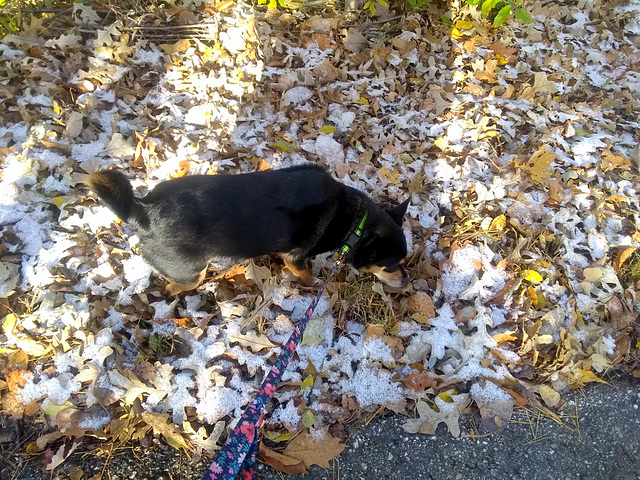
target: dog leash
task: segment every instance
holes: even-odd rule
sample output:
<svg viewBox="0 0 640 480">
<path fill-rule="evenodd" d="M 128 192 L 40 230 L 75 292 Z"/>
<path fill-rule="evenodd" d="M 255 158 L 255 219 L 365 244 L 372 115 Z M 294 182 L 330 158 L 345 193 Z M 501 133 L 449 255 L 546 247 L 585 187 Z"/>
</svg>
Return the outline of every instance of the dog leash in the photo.
<svg viewBox="0 0 640 480">
<path fill-rule="evenodd" d="M 240 419 L 216 457 L 202 477 L 203 480 L 234 480 L 238 478 L 245 480 L 252 480 L 255 472 L 254 468 L 258 449 L 258 432 L 264 418 L 264 409 L 273 396 L 285 370 L 303 335 L 305 329 L 329 281 L 341 264 L 344 257 L 355 245 L 361 236 L 368 214 L 366 210 L 359 224 L 338 252 L 338 256 L 325 280 L 302 318 L 298 323 L 276 360 L 269 373 L 263 381 L 253 401 L 247 406 Z"/>
</svg>

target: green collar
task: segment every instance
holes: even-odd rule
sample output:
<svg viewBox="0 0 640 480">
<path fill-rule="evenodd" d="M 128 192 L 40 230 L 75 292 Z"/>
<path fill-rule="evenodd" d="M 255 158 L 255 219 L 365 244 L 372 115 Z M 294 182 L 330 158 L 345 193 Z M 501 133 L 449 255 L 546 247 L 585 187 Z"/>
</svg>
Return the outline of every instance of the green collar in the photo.
<svg viewBox="0 0 640 480">
<path fill-rule="evenodd" d="M 339 251 L 339 258 L 343 257 L 353 248 L 360 238 L 362 234 L 364 225 L 368 216 L 368 212 L 366 210 L 360 222 L 354 231 L 350 235 Z"/>
</svg>

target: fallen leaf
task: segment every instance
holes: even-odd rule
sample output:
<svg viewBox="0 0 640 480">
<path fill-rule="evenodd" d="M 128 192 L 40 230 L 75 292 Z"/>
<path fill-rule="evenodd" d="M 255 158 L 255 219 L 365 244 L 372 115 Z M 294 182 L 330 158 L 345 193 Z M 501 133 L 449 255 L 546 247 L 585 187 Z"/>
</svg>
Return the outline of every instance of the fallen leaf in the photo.
<svg viewBox="0 0 640 480">
<path fill-rule="evenodd" d="M 545 403 L 549 408 L 554 408 L 560 404 L 561 398 L 560 394 L 551 387 L 545 385 L 541 385 L 538 389 L 538 392 Z"/>
<path fill-rule="evenodd" d="M 189 446 L 183 436 L 178 430 L 175 424 L 169 422 L 169 414 L 159 414 L 147 412 L 142 412 L 141 417 L 146 424 L 152 427 L 155 434 L 158 434 L 163 436 L 169 445 L 177 449 L 181 448 L 188 450 Z"/>
<path fill-rule="evenodd" d="M 437 424 L 445 423 L 449 429 L 450 433 L 456 438 L 460 436 L 459 416 L 466 410 L 469 403 L 469 394 L 463 394 L 451 396 L 452 402 L 447 402 L 440 398 L 436 397 L 435 402 L 439 411 L 434 410 L 425 402 L 421 400 L 417 402 L 416 409 L 419 415 L 419 419 L 413 419 L 407 420 L 403 426 L 404 430 L 409 433 L 420 433 L 430 435 L 435 435 Z"/>
<path fill-rule="evenodd" d="M 256 333 L 256 332 L 252 330 L 245 334 L 233 335 L 229 336 L 229 341 L 238 343 L 244 347 L 250 349 L 254 353 L 259 352 L 264 349 L 274 348 L 276 345 L 271 342 L 266 335 Z"/>
<path fill-rule="evenodd" d="M 515 63 L 517 59 L 516 53 L 518 49 L 511 47 L 507 47 L 500 42 L 494 42 L 490 47 L 495 53 L 504 59 L 505 63 Z"/>
<path fill-rule="evenodd" d="M 433 318 L 436 316 L 435 307 L 432 299 L 430 295 L 425 292 L 417 292 L 410 297 L 407 302 L 407 308 L 410 314 L 417 314 L 422 315 L 428 318 Z"/>
<path fill-rule="evenodd" d="M 45 463 L 45 470 L 49 471 L 53 470 L 63 463 L 77 448 L 81 443 L 79 440 L 71 441 L 71 444 L 63 444 L 54 454 L 51 450 L 47 450 L 44 455 Z"/>
<path fill-rule="evenodd" d="M 620 252 L 613 261 L 612 265 L 616 272 L 619 273 L 623 265 L 628 258 L 636 251 L 637 247 L 627 247 Z"/>
<path fill-rule="evenodd" d="M 631 161 L 627 158 L 621 155 L 614 154 L 608 150 L 603 152 L 602 156 L 601 167 L 604 173 L 616 169 L 626 170 L 630 170 L 632 167 Z"/>
<path fill-rule="evenodd" d="M 528 172 L 531 178 L 535 183 L 544 184 L 545 180 L 551 177 L 551 164 L 555 157 L 554 152 L 546 144 L 538 149 L 530 159 L 520 164 L 520 168 L 525 171 Z"/>
<path fill-rule="evenodd" d="M 303 462 L 307 468 L 312 465 L 316 465 L 326 469 L 330 468 L 330 461 L 340 456 L 346 446 L 337 438 L 331 437 L 328 432 L 328 426 L 320 432 L 312 434 L 304 431 L 292 439 L 287 446 L 283 453 L 288 456 L 299 460 Z"/>
<path fill-rule="evenodd" d="M 251 258 L 246 266 L 244 274 L 247 279 L 253 282 L 261 288 L 266 280 L 271 277 L 271 272 L 267 267 L 263 267 L 257 266 Z"/>
<path fill-rule="evenodd" d="M 537 272 L 533 270 L 526 270 L 524 273 L 524 280 L 531 282 L 538 283 L 542 282 L 543 281 L 543 277 Z"/>
<path fill-rule="evenodd" d="M 265 463 L 277 471 L 285 473 L 289 475 L 295 475 L 309 472 L 306 467 L 304 461 L 282 453 L 280 453 L 265 446 L 262 440 L 259 445 L 259 450 L 260 456 Z"/>
<path fill-rule="evenodd" d="M 417 392 L 422 392 L 433 385 L 434 379 L 433 375 L 431 374 L 426 369 L 421 372 L 417 372 L 411 373 L 408 377 L 403 380 L 405 386 Z"/>
<path fill-rule="evenodd" d="M 570 383 L 570 388 L 574 389 L 578 389 L 582 388 L 585 384 L 594 382 L 595 383 L 600 383 L 607 384 L 607 382 L 603 380 L 596 376 L 596 374 L 590 371 L 578 368 L 571 371 L 568 375 Z"/>
</svg>

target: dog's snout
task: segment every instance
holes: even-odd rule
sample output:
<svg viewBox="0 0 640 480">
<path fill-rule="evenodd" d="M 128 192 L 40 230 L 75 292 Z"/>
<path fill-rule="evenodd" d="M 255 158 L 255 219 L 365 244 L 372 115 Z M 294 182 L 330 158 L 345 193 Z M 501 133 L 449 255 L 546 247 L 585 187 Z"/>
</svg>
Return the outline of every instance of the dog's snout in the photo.
<svg viewBox="0 0 640 480">
<path fill-rule="evenodd" d="M 383 267 L 375 270 L 373 269 L 370 270 L 376 277 L 389 286 L 398 288 L 406 286 L 409 282 L 409 277 L 407 272 L 403 265 L 399 265 L 394 268 Z"/>
</svg>

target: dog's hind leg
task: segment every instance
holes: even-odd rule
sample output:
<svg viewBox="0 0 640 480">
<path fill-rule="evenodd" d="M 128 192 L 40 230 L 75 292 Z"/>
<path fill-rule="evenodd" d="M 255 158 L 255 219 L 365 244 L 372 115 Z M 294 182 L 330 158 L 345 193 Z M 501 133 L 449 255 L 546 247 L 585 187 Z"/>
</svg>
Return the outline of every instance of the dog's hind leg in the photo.
<svg viewBox="0 0 640 480">
<path fill-rule="evenodd" d="M 279 255 L 283 258 L 286 268 L 294 274 L 303 285 L 308 286 L 313 286 L 317 283 L 317 279 L 312 274 L 308 260 L 288 254 Z"/>
<path fill-rule="evenodd" d="M 186 291 L 194 290 L 196 288 L 202 283 L 206 275 L 207 267 L 200 272 L 198 276 L 194 281 L 190 282 L 182 283 L 178 283 L 172 280 L 170 280 L 166 287 L 166 291 L 171 295 L 174 296 Z"/>
</svg>

